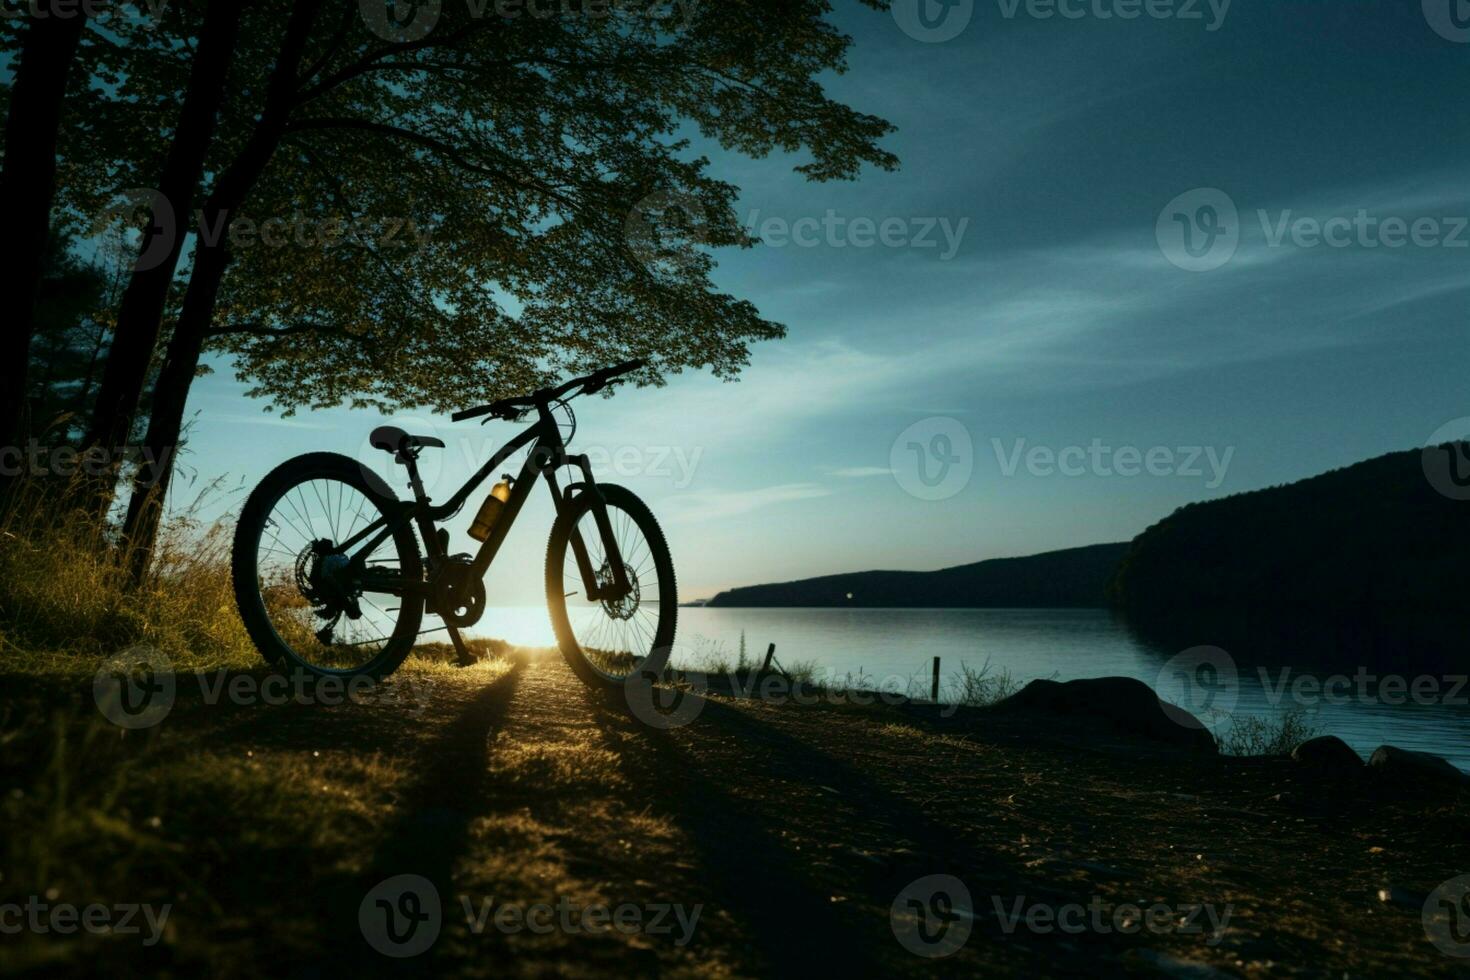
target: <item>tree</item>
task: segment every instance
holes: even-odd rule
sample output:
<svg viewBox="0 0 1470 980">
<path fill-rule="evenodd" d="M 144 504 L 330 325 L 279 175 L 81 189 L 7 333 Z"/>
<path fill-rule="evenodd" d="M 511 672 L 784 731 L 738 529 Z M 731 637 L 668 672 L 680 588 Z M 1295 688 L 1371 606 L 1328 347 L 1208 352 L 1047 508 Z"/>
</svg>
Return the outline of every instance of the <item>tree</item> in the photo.
<svg viewBox="0 0 1470 980">
<path fill-rule="evenodd" d="M 152 220 L 145 230 L 139 259 L 118 309 L 115 334 L 100 385 L 86 443 L 114 451 L 120 449 L 134 425 L 136 413 L 158 337 L 184 238 L 176 222 L 190 213 L 204 171 L 239 34 L 242 6 L 240 0 L 218 0 L 205 4 L 187 86 L 152 205 Z M 98 510 L 104 513 L 113 496 L 111 485 L 97 489 Z"/>
<path fill-rule="evenodd" d="M 73 445 L 79 437 L 78 426 L 84 424 L 94 398 L 99 365 L 104 361 L 111 329 L 98 315 L 108 302 L 111 279 L 102 263 L 82 259 L 73 253 L 74 242 L 63 230 L 52 229 L 41 261 L 42 274 L 34 311 L 34 330 L 29 350 L 28 413 L 35 437 L 51 445 Z"/>
<path fill-rule="evenodd" d="M 343 403 L 391 408 L 428 404 L 442 409 L 519 390 L 560 373 L 635 355 L 650 359 L 649 383 L 690 366 L 733 377 L 747 360 L 749 342 L 782 335 L 749 304 L 713 287 L 709 248 L 753 243 L 732 218 L 736 187 L 711 176 L 707 159 L 692 154 L 688 133 L 754 156 L 777 150 L 802 155 L 796 169 L 815 181 L 853 177 L 865 162 L 890 169 L 895 159 L 877 145 L 889 125 L 828 99 L 815 79 L 821 72 L 841 70 L 848 40 L 824 20 L 825 2 L 710 6 L 685 25 L 585 8 L 548 19 L 475 17 L 476 5 L 445 7 L 430 31 L 409 35 L 361 18 L 358 4 L 336 0 L 298 34 L 314 4 L 260 3 L 248 15 L 238 58 L 267 83 L 229 91 L 205 165 L 209 177 L 187 285 L 177 302 L 146 441 L 163 447 L 178 432 L 189 385 L 206 350 L 227 353 L 260 397 L 282 411 Z M 260 231 L 271 221 L 318 230 L 346 221 L 369 233 L 270 243 Z M 145 543 L 160 488 L 152 502 L 135 493 L 128 526 Z M 411 229 L 428 237 L 407 247 L 387 231 Z"/>
<path fill-rule="evenodd" d="M 87 19 L 83 4 L 66 16 L 31 17 L 20 31 L 19 54 L 11 87 L 5 135 L 3 168 L 0 172 L 0 200 L 6 201 L 10 226 L 0 243 L 0 293 L 7 305 L 7 326 L 0 338 L 0 445 L 22 440 L 30 344 L 34 331 L 35 304 L 41 278 L 56 183 L 56 150 L 62 102 L 69 74 Z"/>
</svg>

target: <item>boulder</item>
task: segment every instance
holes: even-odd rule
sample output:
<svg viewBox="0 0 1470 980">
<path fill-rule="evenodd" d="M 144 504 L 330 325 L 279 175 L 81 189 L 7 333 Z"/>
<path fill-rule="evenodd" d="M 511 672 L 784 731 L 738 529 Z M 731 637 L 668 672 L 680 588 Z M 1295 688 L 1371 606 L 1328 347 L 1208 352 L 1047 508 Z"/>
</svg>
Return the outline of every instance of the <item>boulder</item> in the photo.
<svg viewBox="0 0 1470 980">
<path fill-rule="evenodd" d="M 1014 695 L 996 704 L 999 710 L 1041 711 L 1091 724 L 1100 723 L 1112 731 L 1141 737 L 1183 748 L 1217 754 L 1218 747 L 1212 734 L 1189 712 L 1161 700 L 1148 685 L 1137 679 L 1117 676 L 1067 681 L 1035 680 Z"/>
<path fill-rule="evenodd" d="M 1401 749 L 1390 745 L 1382 745 L 1374 751 L 1368 762 L 1370 768 L 1406 786 L 1416 786 L 1427 789 L 1446 787 L 1459 787 L 1470 788 L 1470 777 L 1445 759 L 1428 753 Z"/>
<path fill-rule="evenodd" d="M 1296 762 L 1316 767 L 1358 769 L 1363 768 L 1363 760 L 1347 743 L 1337 736 L 1325 735 L 1310 739 L 1299 744 L 1293 749 L 1291 756 Z"/>
</svg>

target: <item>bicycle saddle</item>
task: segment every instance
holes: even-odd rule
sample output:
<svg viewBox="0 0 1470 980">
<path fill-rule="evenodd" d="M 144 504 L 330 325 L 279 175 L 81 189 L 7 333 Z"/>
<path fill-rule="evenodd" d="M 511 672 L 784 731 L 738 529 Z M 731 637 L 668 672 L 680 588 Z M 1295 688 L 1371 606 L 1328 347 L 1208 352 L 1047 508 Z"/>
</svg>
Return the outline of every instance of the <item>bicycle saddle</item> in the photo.
<svg viewBox="0 0 1470 980">
<path fill-rule="evenodd" d="M 375 448 L 393 453 L 412 449 L 428 447 L 443 448 L 446 444 L 436 437 L 412 435 L 395 426 L 380 426 L 370 433 L 370 444 Z"/>
</svg>

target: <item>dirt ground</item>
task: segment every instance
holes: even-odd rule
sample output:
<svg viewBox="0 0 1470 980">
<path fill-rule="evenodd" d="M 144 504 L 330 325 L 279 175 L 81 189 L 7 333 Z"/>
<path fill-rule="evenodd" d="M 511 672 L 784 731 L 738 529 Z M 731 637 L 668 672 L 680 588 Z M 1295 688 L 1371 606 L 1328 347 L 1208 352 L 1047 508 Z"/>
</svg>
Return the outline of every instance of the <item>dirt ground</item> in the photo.
<svg viewBox="0 0 1470 980">
<path fill-rule="evenodd" d="M 156 930 L 93 932 L 27 927 L 0 937 L 0 970 L 15 975 L 333 976 L 352 974 L 491 976 L 1024 975 L 1303 976 L 1470 975 L 1470 936 L 1427 934 L 1423 909 L 1444 882 L 1470 872 L 1470 799 L 1463 793 L 1392 791 L 1368 773 L 1316 774 L 1287 759 L 1218 759 L 1060 729 L 1053 721 L 967 709 L 946 720 L 915 707 L 785 704 L 712 697 L 689 725 L 646 724 L 618 697 L 589 693 L 554 654 L 525 653 L 471 668 L 406 671 L 363 702 L 328 706 L 218 698 L 183 680 L 167 718 L 151 728 L 126 731 L 99 717 L 89 687 L 12 676 L 2 695 L 5 845 L 0 905 L 143 904 L 168 915 Z"/>
</svg>

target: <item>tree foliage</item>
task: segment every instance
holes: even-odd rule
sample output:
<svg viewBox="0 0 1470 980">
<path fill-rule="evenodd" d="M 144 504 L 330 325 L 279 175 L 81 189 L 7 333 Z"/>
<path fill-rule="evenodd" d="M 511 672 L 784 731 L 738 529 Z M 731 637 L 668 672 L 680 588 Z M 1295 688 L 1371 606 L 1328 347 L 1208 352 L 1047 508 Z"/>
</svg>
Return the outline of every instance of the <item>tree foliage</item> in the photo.
<svg viewBox="0 0 1470 980">
<path fill-rule="evenodd" d="M 854 177 L 864 164 L 892 168 L 895 159 L 877 145 L 889 125 L 827 98 L 817 77 L 843 69 L 848 40 L 828 22 L 825 2 L 702 4 L 687 21 L 573 5 L 550 17 L 476 15 L 477 5 L 444 4 L 431 32 L 394 41 L 353 2 L 324 3 L 311 28 L 283 124 L 272 129 L 266 79 L 277 58 L 291 4 L 276 0 L 249 7 L 198 202 L 176 217 L 196 251 L 221 242 L 230 259 L 208 327 L 208 349 L 229 354 L 255 394 L 286 411 L 345 403 L 389 409 L 428 404 L 442 409 L 522 390 L 559 374 L 638 355 L 650 359 L 649 382 L 690 367 L 731 378 L 746 363 L 750 344 L 783 333 L 749 302 L 720 291 L 711 280 L 713 248 L 753 244 L 732 218 L 736 187 L 718 178 L 694 142 L 756 156 L 795 153 L 795 169 L 814 180 Z M 69 132 L 67 186 L 77 214 L 98 213 L 118 187 L 147 186 L 163 163 L 161 142 L 186 81 L 199 4 L 171 5 L 158 28 L 133 27 L 110 44 L 93 37 L 92 103 Z M 233 168 L 263 147 L 267 162 L 206 236 L 198 235 L 196 212 L 224 189 Z M 173 294 L 170 317 L 177 317 L 184 291 Z"/>
<path fill-rule="evenodd" d="M 73 239 L 58 230 L 53 230 L 42 258 L 42 274 L 34 314 L 34 335 L 30 344 L 27 398 L 32 434 L 51 445 L 75 443 L 91 411 L 102 364 L 107 354 L 110 334 L 106 308 L 115 297 L 117 281 L 100 259 L 85 260 L 75 253 Z"/>
</svg>

